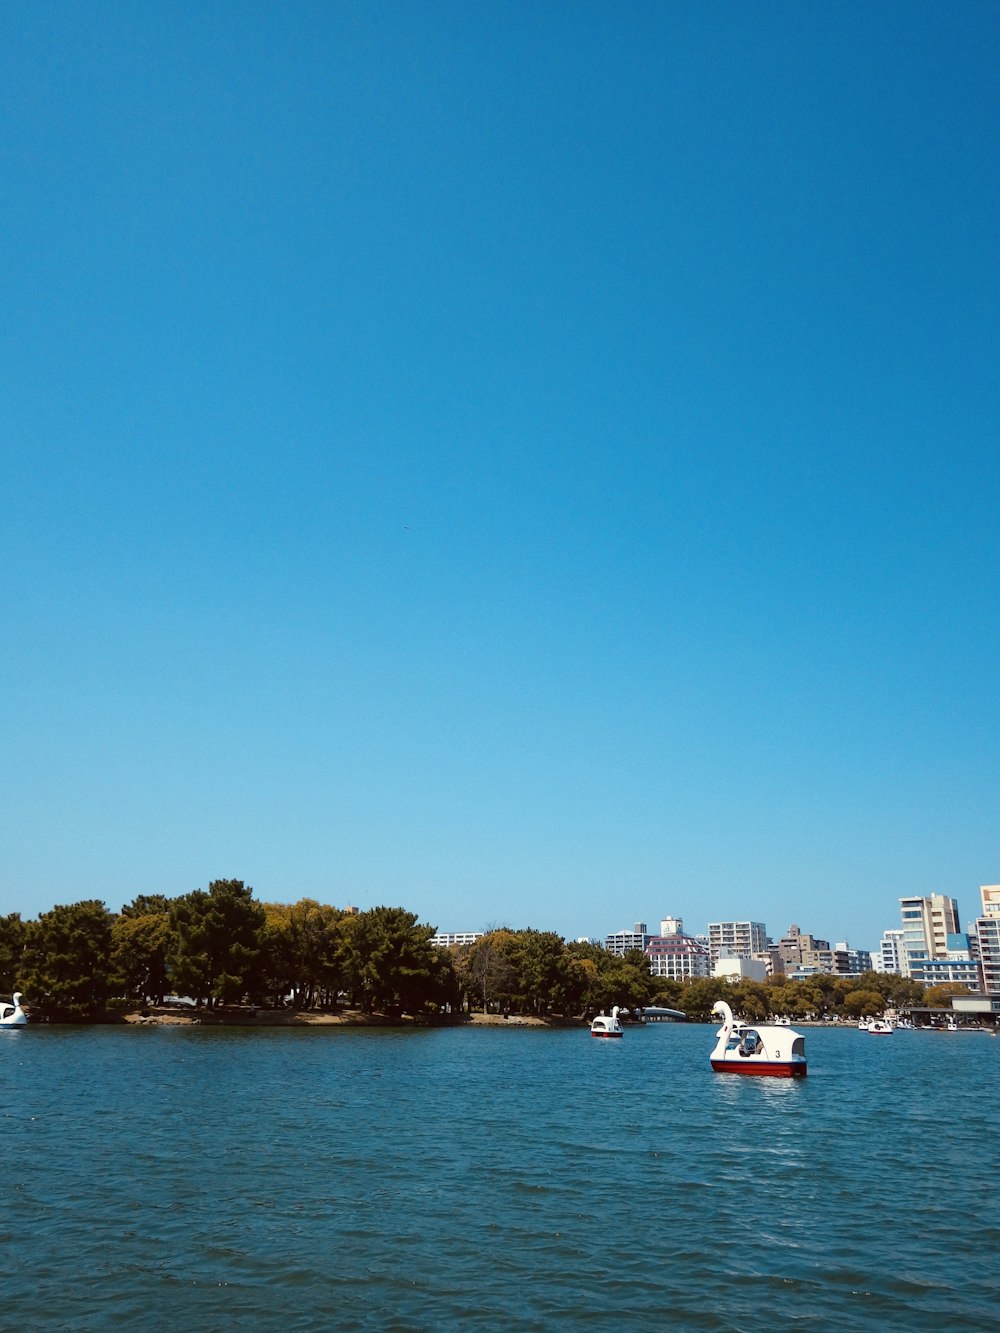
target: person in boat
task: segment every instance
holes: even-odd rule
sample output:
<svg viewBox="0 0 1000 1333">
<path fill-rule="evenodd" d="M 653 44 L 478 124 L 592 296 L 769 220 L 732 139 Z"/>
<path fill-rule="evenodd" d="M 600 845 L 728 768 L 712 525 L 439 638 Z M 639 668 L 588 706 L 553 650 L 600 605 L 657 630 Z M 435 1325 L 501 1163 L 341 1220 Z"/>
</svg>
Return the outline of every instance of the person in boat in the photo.
<svg viewBox="0 0 1000 1333">
<path fill-rule="evenodd" d="M 758 1035 L 756 1031 L 748 1030 L 744 1035 L 739 1046 L 739 1053 L 743 1056 L 749 1056 L 755 1054 L 757 1050 L 758 1040 Z"/>
</svg>

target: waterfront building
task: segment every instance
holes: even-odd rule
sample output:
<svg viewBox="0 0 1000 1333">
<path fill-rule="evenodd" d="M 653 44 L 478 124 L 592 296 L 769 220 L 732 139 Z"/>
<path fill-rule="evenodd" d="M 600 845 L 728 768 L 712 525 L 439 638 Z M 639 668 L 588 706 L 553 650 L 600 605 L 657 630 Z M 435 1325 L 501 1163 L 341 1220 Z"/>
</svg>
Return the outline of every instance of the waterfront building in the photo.
<svg viewBox="0 0 1000 1333">
<path fill-rule="evenodd" d="M 949 935 L 958 934 L 960 929 L 956 899 L 940 894 L 899 898 L 903 936 L 903 975 L 913 977 L 915 968 L 927 960 L 947 959 L 947 943 Z"/>
<path fill-rule="evenodd" d="M 833 971 L 835 975 L 852 976 L 859 976 L 873 969 L 873 954 L 867 950 L 852 949 L 846 941 L 834 943 L 833 952 Z"/>
<path fill-rule="evenodd" d="M 980 993 L 966 996 L 954 995 L 951 1001 L 952 1008 L 955 1012 L 978 1016 L 980 1022 L 985 1026 L 991 1026 L 1000 1031 L 1000 995 Z"/>
<path fill-rule="evenodd" d="M 964 958 L 934 959 L 926 959 L 914 964 L 911 974 L 912 979 L 928 986 L 950 983 L 959 983 L 965 986 L 972 992 L 978 992 L 980 988 L 980 971 L 978 962 L 969 956 Z"/>
<path fill-rule="evenodd" d="M 708 977 L 710 973 L 709 954 L 707 949 L 694 938 L 684 933 L 682 920 L 678 918 L 666 918 L 661 921 L 661 935 L 650 939 L 645 948 L 645 952 L 650 961 L 650 972 L 655 976 L 684 981 L 697 977 Z"/>
<path fill-rule="evenodd" d="M 787 933 L 779 942 L 777 949 L 782 971 L 788 976 L 804 970 L 808 974 L 823 973 L 841 975 L 858 975 L 871 967 L 871 955 L 866 951 L 851 950 L 846 942 L 841 942 L 831 949 L 830 942 L 801 931 L 798 925 L 792 923 Z"/>
<path fill-rule="evenodd" d="M 766 960 L 769 945 L 765 924 L 761 922 L 744 921 L 709 922 L 709 952 L 713 966 L 722 956 L 750 959 Z"/>
<path fill-rule="evenodd" d="M 483 932 L 439 932 L 431 938 L 430 943 L 435 946 L 444 947 L 471 945 L 483 936 Z"/>
<path fill-rule="evenodd" d="M 645 951 L 649 942 L 653 937 L 648 931 L 646 923 L 642 922 L 635 922 L 631 930 L 624 930 L 606 936 L 605 947 L 608 952 L 620 956 L 632 950 Z"/>
<path fill-rule="evenodd" d="M 991 995 L 1000 995 L 1000 885 L 985 885 L 980 887 L 982 911 L 975 923 L 977 951 L 981 972 L 981 982 L 984 993 Z"/>
<path fill-rule="evenodd" d="M 875 972 L 903 975 L 904 963 L 904 934 L 902 929 L 891 929 L 884 932 L 881 939 L 878 951 L 872 955 L 872 967 Z"/>
<path fill-rule="evenodd" d="M 726 955 L 714 960 L 711 973 L 713 978 L 733 982 L 744 979 L 764 982 L 767 972 L 767 964 L 763 958 L 754 959 L 743 957 Z"/>
</svg>

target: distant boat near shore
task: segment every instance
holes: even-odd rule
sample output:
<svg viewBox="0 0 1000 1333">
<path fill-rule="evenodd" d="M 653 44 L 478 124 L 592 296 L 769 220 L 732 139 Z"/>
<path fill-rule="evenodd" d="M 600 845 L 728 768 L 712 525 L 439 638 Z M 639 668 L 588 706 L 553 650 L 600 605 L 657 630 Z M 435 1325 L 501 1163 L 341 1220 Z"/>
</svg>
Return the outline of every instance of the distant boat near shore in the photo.
<svg viewBox="0 0 1000 1333">
<path fill-rule="evenodd" d="M 21 1006 L 22 993 L 16 992 L 12 996 L 13 1004 L 0 1004 L 0 1027 L 7 1028 L 14 1028 L 26 1026 L 27 1022 L 27 1016 Z"/>
<path fill-rule="evenodd" d="M 600 1013 L 593 1019 L 590 1031 L 592 1037 L 609 1039 L 621 1038 L 623 1034 L 623 1029 L 619 1020 L 619 1008 L 615 1005 L 610 1016 Z"/>
</svg>

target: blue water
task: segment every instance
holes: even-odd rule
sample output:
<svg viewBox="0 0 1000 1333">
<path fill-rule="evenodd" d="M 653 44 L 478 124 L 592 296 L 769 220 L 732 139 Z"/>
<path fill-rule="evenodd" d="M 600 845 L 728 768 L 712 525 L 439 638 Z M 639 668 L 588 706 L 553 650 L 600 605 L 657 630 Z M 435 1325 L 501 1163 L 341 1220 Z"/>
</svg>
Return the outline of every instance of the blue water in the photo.
<svg viewBox="0 0 1000 1333">
<path fill-rule="evenodd" d="M 657 1025 L 613 1043 L 592 1041 L 584 1030 L 231 1030 L 195 1028 L 34 1029 L 0 1032 L 3 1127 L 0 1239 L 8 1255 L 0 1288 L 0 1327 L 23 1330 L 181 1329 L 494 1330 L 757 1330 L 780 1323 L 815 1330 L 995 1330 L 1000 1320 L 996 1115 L 1000 1100 L 1000 1040 L 984 1035 L 903 1032 L 878 1040 L 852 1030 L 807 1030 L 808 1079 L 791 1081 L 714 1075 L 708 1065 L 711 1027 Z"/>
</svg>

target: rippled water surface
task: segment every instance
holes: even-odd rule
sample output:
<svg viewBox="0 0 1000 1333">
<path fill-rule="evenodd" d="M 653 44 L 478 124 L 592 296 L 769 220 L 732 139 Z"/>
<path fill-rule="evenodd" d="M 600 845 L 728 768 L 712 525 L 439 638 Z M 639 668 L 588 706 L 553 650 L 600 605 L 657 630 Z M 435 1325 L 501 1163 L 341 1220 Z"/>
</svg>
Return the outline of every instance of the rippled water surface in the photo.
<svg viewBox="0 0 1000 1333">
<path fill-rule="evenodd" d="M 0 1325 L 25 1331 L 55 1329 L 622 1330 L 756 1330 L 780 1324 L 817 1330 L 994 1330 L 1000 1322 L 996 1116 L 1000 1101 L 1000 1037 L 903 1031 L 880 1041 L 851 1030 L 807 1030 L 808 1079 L 791 1081 L 714 1075 L 708 1066 L 711 1027 L 652 1025 L 613 1043 L 592 1041 L 585 1030 L 228 1030 L 199 1028 L 32 1029 L 0 1032 L 3 1126 L 0 1235 L 9 1255 L 0 1290 Z"/>
</svg>

